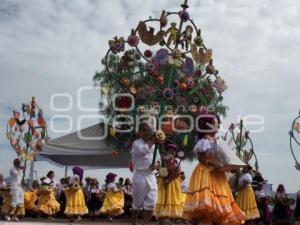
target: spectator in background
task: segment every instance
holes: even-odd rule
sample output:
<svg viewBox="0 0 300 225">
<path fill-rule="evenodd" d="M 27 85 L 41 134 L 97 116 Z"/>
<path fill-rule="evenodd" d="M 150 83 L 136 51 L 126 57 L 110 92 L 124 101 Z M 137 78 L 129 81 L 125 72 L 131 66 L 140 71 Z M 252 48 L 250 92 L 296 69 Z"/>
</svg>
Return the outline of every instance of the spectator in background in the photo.
<svg viewBox="0 0 300 225">
<path fill-rule="evenodd" d="M 60 180 L 60 184 L 58 186 L 57 191 L 57 195 L 58 201 L 60 204 L 60 209 L 58 215 L 59 217 L 63 217 L 64 216 L 64 212 L 66 203 L 66 198 L 65 194 L 63 190 L 68 187 L 67 179 L 65 178 L 61 178 Z"/>
<path fill-rule="evenodd" d="M 120 177 L 118 181 L 117 186 L 119 189 L 122 189 L 124 185 L 124 178 L 122 177 Z"/>
<path fill-rule="evenodd" d="M 90 177 L 86 177 L 85 179 L 85 183 L 83 187 L 83 190 L 86 202 L 89 202 L 90 201 L 89 197 L 91 196 L 89 195 L 92 183 L 92 178 Z"/>
<path fill-rule="evenodd" d="M 296 205 L 295 212 L 295 220 L 300 221 L 300 189 L 297 193 Z"/>
<path fill-rule="evenodd" d="M 273 212 L 273 216 L 274 224 L 278 224 L 283 225 L 283 224 L 287 225 L 291 223 L 289 222 L 290 216 L 290 211 L 289 200 L 285 190 L 285 188 L 283 184 L 279 184 L 275 196 L 275 204 Z"/>
</svg>

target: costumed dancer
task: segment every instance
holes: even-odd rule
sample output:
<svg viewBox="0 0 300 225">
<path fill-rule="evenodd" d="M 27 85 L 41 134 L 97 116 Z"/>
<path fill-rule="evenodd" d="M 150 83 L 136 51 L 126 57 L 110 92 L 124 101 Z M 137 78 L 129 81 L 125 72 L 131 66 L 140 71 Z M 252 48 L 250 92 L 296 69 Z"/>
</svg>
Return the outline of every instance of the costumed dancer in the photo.
<svg viewBox="0 0 300 225">
<path fill-rule="evenodd" d="M 131 215 L 132 199 L 132 182 L 130 178 L 126 178 L 125 181 L 124 186 L 123 188 L 125 201 L 124 206 L 124 210 L 125 214 L 129 216 Z"/>
<path fill-rule="evenodd" d="M 64 191 L 66 198 L 65 215 L 70 218 L 70 220 L 75 221 L 77 222 L 81 220 L 81 216 L 87 214 L 88 214 L 88 209 L 86 205 L 84 195 L 81 186 L 82 181 L 83 171 L 80 167 L 75 167 L 74 166 L 73 171 L 74 176 L 70 179 L 69 186 L 70 184 L 69 188 L 64 189 Z"/>
<path fill-rule="evenodd" d="M 132 147 L 131 154 L 132 161 L 134 168 L 133 182 L 132 195 L 133 199 L 132 208 L 132 225 L 137 225 L 137 222 L 139 214 L 142 210 L 144 212 L 143 219 L 145 225 L 149 224 L 150 220 L 151 220 L 156 203 L 157 197 L 157 184 L 155 174 L 155 169 L 158 169 L 160 165 L 160 158 L 158 154 L 157 160 L 153 166 L 152 164 L 155 140 L 153 140 L 153 132 L 150 126 L 145 123 L 139 124 L 139 139 L 135 140 Z"/>
<path fill-rule="evenodd" d="M 180 159 L 176 157 L 177 145 L 173 143 L 168 143 L 165 148 L 167 152 L 166 159 L 162 159 L 162 166 L 164 163 L 167 169 L 167 174 L 160 174 L 157 179 L 158 189 L 158 196 L 156 206 L 154 211 L 154 215 L 158 218 L 159 224 L 162 225 L 165 219 L 169 219 L 174 220 L 182 218 L 182 212 L 184 203 L 181 188 L 182 179 L 181 178 Z"/>
<path fill-rule="evenodd" d="M 275 196 L 275 203 L 273 211 L 273 221 L 275 225 L 286 225 L 290 224 L 290 209 L 289 200 L 285 190 L 285 188 L 283 184 L 279 184 Z"/>
<path fill-rule="evenodd" d="M 296 202 L 296 206 L 295 210 L 294 215 L 296 222 L 295 220 L 295 225 L 299 225 L 300 223 L 300 191 L 297 192 Z"/>
<path fill-rule="evenodd" d="M 226 142 L 216 138 L 215 135 L 219 127 L 220 121 L 219 117 L 212 113 L 208 113 L 206 109 L 202 108 L 200 111 L 200 115 L 198 127 L 198 135 L 199 139 L 194 148 L 194 151 L 198 158 L 199 163 L 194 170 L 191 177 L 185 203 L 183 216 L 194 224 L 209 224 L 216 223 L 220 225 L 238 225 L 244 222 L 245 216 L 236 203 L 234 199 L 224 171 L 237 169 L 246 165 L 235 155 L 234 155 Z"/>
<path fill-rule="evenodd" d="M 58 184 L 55 179 L 55 175 L 54 171 L 49 171 L 47 174 L 47 178 L 50 179 L 50 184 L 55 190 L 58 186 Z"/>
<path fill-rule="evenodd" d="M 236 202 L 240 208 L 245 214 L 246 218 L 246 222 L 250 222 L 256 219 L 260 218 L 259 210 L 258 209 L 254 192 L 251 186 L 252 182 L 252 177 L 250 173 L 252 169 L 252 167 L 248 165 L 248 166 L 243 168 L 242 172 L 242 176 L 239 178 L 238 183 L 238 192 L 236 198 Z"/>
<path fill-rule="evenodd" d="M 106 193 L 103 204 L 100 210 L 100 214 L 106 215 L 109 221 L 113 221 L 113 217 L 119 216 L 119 215 L 123 214 L 124 210 L 123 211 L 124 205 L 124 194 L 122 189 L 118 189 L 116 184 L 115 183 L 115 179 L 117 175 L 113 173 L 108 173 L 106 176 L 106 187 L 105 189 Z"/>
<path fill-rule="evenodd" d="M 257 186 L 257 190 L 255 192 L 256 199 L 259 212 L 260 212 L 260 217 L 262 222 L 268 224 L 270 224 L 271 220 L 271 214 L 269 208 L 269 202 L 270 198 L 266 196 L 266 191 L 263 182 L 259 182 Z"/>
<path fill-rule="evenodd" d="M 3 179 L 3 175 L 1 173 L 0 175 L 0 208 L 2 206 L 3 200 L 3 194 L 2 189 L 3 191 L 6 187 L 6 183 Z"/>
<path fill-rule="evenodd" d="M 56 199 L 55 194 L 55 190 L 52 186 L 51 183 L 51 179 L 47 178 L 43 180 L 38 192 L 38 202 L 35 208 L 35 210 L 38 214 L 47 215 L 49 220 L 54 220 L 53 216 L 54 216 L 58 211 L 59 213 L 60 205 Z"/>
<path fill-rule="evenodd" d="M 89 199 L 88 206 L 89 211 L 92 219 L 94 219 L 94 218 L 96 214 L 99 210 L 101 206 L 100 199 L 100 192 L 98 180 L 95 178 L 93 178 L 91 183 L 90 190 L 88 192 L 89 197 L 87 198 Z"/>
<path fill-rule="evenodd" d="M 25 192 L 24 195 L 24 206 L 27 214 L 28 211 L 31 214 L 35 213 L 34 211 L 36 207 L 36 204 L 38 199 L 37 192 L 38 194 L 39 184 L 37 180 L 33 181 L 31 190 Z"/>
<path fill-rule="evenodd" d="M 2 209 L 5 214 L 5 219 L 8 221 L 12 220 L 16 221 L 20 221 L 19 220 L 18 216 L 23 216 L 25 215 L 24 202 L 24 194 L 22 186 L 22 177 L 24 168 L 22 167 L 19 159 L 15 159 L 13 162 L 13 167 L 10 171 L 10 192 L 4 202 Z M 10 206 L 7 210 L 5 206 L 5 204 L 6 206 L 9 202 Z M 10 197 L 10 193 L 11 195 L 11 200 Z"/>
</svg>

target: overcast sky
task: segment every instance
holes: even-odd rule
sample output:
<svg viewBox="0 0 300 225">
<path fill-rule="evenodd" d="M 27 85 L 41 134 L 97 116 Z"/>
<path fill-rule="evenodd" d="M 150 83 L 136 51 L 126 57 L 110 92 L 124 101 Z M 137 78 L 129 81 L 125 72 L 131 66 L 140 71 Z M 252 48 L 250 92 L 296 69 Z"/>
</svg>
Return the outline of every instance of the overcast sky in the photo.
<svg viewBox="0 0 300 225">
<path fill-rule="evenodd" d="M 162 9 L 177 11 L 182 1 L 154 0 L 133 1 L 129 0 L 92 1 L 84 0 L 61 1 L 57 0 L 30 1 L 14 0 L 0 0 L 0 71 L 1 75 L 0 90 L 0 173 L 7 175 L 12 161 L 15 156 L 5 136 L 7 119 L 11 116 L 11 109 L 20 107 L 21 102 L 28 102 L 32 96 L 36 96 L 38 102 L 49 120 L 55 115 L 62 114 L 70 117 L 74 125 L 71 130 L 76 130 L 78 117 L 86 113 L 77 108 L 77 90 L 83 86 L 91 86 L 93 73 L 102 68 L 100 61 L 108 49 L 107 41 L 116 35 L 127 37 L 131 28 L 135 28 L 139 20 L 151 17 L 159 17 Z M 300 80 L 300 2 L 296 0 L 230 0 L 226 1 L 214 0 L 190 0 L 190 15 L 201 29 L 205 44 L 214 50 L 214 63 L 230 87 L 225 94 L 225 102 L 229 107 L 228 115 L 224 120 L 225 126 L 238 120 L 239 116 L 259 115 L 264 118 L 263 132 L 252 134 L 255 148 L 259 159 L 260 169 L 266 179 L 276 186 L 280 183 L 286 184 L 287 191 L 294 192 L 300 189 L 300 172 L 294 169 L 294 163 L 289 150 L 289 131 L 291 122 L 300 108 L 299 88 Z M 50 108 L 50 97 L 57 93 L 68 93 L 72 98 L 74 104 L 69 112 L 58 112 Z M 98 95 L 94 90 L 84 94 L 82 104 L 86 107 L 97 107 Z M 45 163 L 36 163 L 39 176 L 44 175 L 48 169 L 55 169 L 61 176 L 64 170 Z M 66 119 L 57 119 L 55 123 L 57 130 L 66 128 Z M 87 174 L 103 178 L 107 170 L 88 171 Z M 57 107 L 64 107 L 69 104 L 66 98 L 60 98 L 55 101 Z M 184 168 L 189 175 L 192 171 L 194 164 L 185 164 Z M 50 129 L 51 138 L 65 134 Z M 123 176 L 131 176 L 128 170 L 117 171 Z M 85 120 L 85 125 L 93 123 Z"/>
</svg>

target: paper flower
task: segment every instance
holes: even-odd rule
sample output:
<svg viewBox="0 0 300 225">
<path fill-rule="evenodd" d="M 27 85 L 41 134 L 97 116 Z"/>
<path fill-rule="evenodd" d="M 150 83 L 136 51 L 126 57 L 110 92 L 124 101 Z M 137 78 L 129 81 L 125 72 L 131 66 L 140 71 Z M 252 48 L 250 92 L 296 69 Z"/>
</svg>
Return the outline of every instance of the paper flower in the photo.
<svg viewBox="0 0 300 225">
<path fill-rule="evenodd" d="M 199 110 L 199 114 L 202 115 L 207 115 L 208 114 L 208 110 L 207 107 L 201 106 Z"/>
<path fill-rule="evenodd" d="M 163 95 L 166 100 L 170 100 L 173 99 L 174 95 L 174 93 L 173 89 L 169 88 L 165 88 L 163 91 Z"/>
<path fill-rule="evenodd" d="M 110 40 L 109 43 L 110 49 L 114 54 L 124 51 L 125 43 L 124 39 L 122 38 L 124 37 L 117 38 L 119 37 L 114 37 L 114 40 Z"/>
<path fill-rule="evenodd" d="M 228 87 L 225 81 L 225 80 L 220 77 L 218 77 L 213 83 L 213 87 L 215 87 L 218 92 L 221 93 L 225 91 Z"/>
<path fill-rule="evenodd" d="M 161 48 L 163 49 L 160 49 L 157 51 L 154 59 L 156 64 L 160 65 L 164 65 L 166 64 L 168 60 L 169 52 L 167 49 Z"/>
<path fill-rule="evenodd" d="M 114 150 L 112 152 L 112 156 L 115 157 L 118 155 L 118 152 Z"/>
<path fill-rule="evenodd" d="M 166 137 L 165 133 L 161 130 L 158 130 L 155 134 L 156 139 L 160 141 L 164 141 Z"/>
<path fill-rule="evenodd" d="M 129 36 L 127 42 L 128 40 L 128 44 L 132 47 L 136 47 L 139 43 L 139 37 L 137 35 L 133 34 Z"/>
<path fill-rule="evenodd" d="M 186 83 L 189 88 L 192 88 L 194 85 L 194 81 L 192 76 L 190 76 L 186 78 Z"/>
<path fill-rule="evenodd" d="M 149 50 L 145 50 L 144 52 L 144 56 L 147 58 L 151 58 L 153 54 L 151 50 L 147 49 Z"/>
<path fill-rule="evenodd" d="M 159 175 L 164 178 L 168 176 L 168 171 L 166 167 L 161 167 L 159 170 Z"/>
<path fill-rule="evenodd" d="M 187 22 L 189 19 L 189 15 L 187 11 L 180 11 L 179 14 L 180 19 L 184 22 Z"/>
<path fill-rule="evenodd" d="M 179 151 L 177 154 L 178 158 L 183 159 L 185 157 L 185 153 L 183 151 Z"/>
</svg>

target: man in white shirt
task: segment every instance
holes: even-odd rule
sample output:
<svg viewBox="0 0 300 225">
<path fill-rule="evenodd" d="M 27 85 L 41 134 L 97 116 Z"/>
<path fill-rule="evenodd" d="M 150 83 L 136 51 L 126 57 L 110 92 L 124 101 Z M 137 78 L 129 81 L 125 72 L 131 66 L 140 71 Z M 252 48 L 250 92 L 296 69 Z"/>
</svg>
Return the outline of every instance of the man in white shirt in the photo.
<svg viewBox="0 0 300 225">
<path fill-rule="evenodd" d="M 147 225 L 150 221 L 152 217 L 154 208 L 156 203 L 157 193 L 157 186 L 155 174 L 155 169 L 159 168 L 159 156 L 154 166 L 152 164 L 155 140 L 153 138 L 153 133 L 151 128 L 147 123 L 142 123 L 139 127 L 139 139 L 135 140 L 132 147 L 131 154 L 134 170 L 132 193 L 133 202 L 132 205 L 133 210 L 132 215 L 132 225 L 137 225 L 137 221 L 139 213 L 143 210 L 144 212 L 143 218 L 144 220 L 144 225 Z"/>
<path fill-rule="evenodd" d="M 14 167 L 10 169 L 10 185 L 12 196 L 11 207 L 7 215 L 5 215 L 5 219 L 9 221 L 12 219 L 12 220 L 19 221 L 19 220 L 16 215 L 20 207 L 22 207 L 24 203 L 24 195 L 22 187 L 22 180 L 23 170 L 24 168 L 20 166 L 20 162 L 19 159 L 15 159 L 13 162 Z"/>
</svg>

